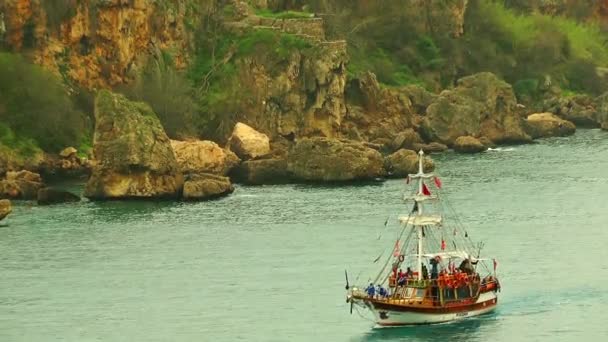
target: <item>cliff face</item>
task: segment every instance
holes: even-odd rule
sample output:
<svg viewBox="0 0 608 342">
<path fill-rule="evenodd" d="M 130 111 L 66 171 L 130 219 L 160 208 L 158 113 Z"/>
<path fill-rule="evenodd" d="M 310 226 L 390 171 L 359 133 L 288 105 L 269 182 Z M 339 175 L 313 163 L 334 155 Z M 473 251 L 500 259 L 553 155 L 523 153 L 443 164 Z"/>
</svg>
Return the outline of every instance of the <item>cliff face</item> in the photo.
<svg viewBox="0 0 608 342">
<path fill-rule="evenodd" d="M 88 0 L 76 1 L 66 0 L 64 4 L 53 6 L 50 1 L 36 0 L 5 0 L 0 6 L 0 12 L 4 12 L 6 31 L 4 41 L 14 51 L 31 53 L 35 62 L 61 74 L 65 77 L 86 88 L 100 88 L 123 83 L 131 79 L 147 54 L 156 50 L 171 51 L 177 67 L 185 67 L 188 61 L 190 46 L 190 35 L 186 27 L 186 21 L 196 20 L 195 11 L 187 1 L 172 2 L 168 5 L 163 5 L 159 2 L 148 0 Z"/>
</svg>

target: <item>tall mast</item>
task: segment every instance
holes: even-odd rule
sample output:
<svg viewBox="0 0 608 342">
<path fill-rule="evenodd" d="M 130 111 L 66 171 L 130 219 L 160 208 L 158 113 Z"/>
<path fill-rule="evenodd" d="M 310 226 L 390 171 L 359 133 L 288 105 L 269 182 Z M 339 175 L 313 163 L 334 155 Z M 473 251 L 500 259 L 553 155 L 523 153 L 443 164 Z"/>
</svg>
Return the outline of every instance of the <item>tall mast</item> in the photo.
<svg viewBox="0 0 608 342">
<path fill-rule="evenodd" d="M 418 240 L 417 267 L 418 274 L 417 279 L 421 281 L 422 273 L 422 263 L 423 243 L 422 239 L 423 239 L 422 233 L 423 225 L 418 226 L 417 235 Z M 423 174 L 424 176 L 423 167 L 423 161 L 424 153 L 421 149 L 419 152 L 419 166 L 418 175 L 420 176 L 418 179 L 418 195 L 423 195 Z M 417 211 L 417 216 L 421 216 L 423 211 L 422 202 L 416 201 L 418 210 Z"/>
</svg>

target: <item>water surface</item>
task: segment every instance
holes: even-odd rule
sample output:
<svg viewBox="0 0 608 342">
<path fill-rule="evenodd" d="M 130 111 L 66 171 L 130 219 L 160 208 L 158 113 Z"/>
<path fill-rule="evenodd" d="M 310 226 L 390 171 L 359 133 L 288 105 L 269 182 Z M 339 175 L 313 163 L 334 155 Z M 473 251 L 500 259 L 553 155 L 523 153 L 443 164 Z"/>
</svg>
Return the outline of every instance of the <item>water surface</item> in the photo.
<svg viewBox="0 0 608 342">
<path fill-rule="evenodd" d="M 39 207 L 21 202 L 0 230 L 0 341 L 439 341 L 599 341 L 608 337 L 607 247 L 608 239 L 608 133 L 597 130 L 582 130 L 572 137 L 548 139 L 534 145 L 518 146 L 471 156 L 448 153 L 435 157 L 444 185 L 444 191 L 474 240 L 485 240 L 485 251 L 498 259 L 502 288 L 498 313 L 458 323 L 427 327 L 374 330 L 370 321 L 355 314 L 349 315 L 344 292 L 344 268 L 364 283 L 372 260 L 383 250 L 395 231 L 394 226 L 384 229 L 385 219 L 404 211 L 400 199 L 405 183 L 401 180 L 345 187 L 298 185 L 250 187 L 240 186 L 232 196 L 217 201 L 201 203 L 141 203 L 113 202 Z"/>
</svg>

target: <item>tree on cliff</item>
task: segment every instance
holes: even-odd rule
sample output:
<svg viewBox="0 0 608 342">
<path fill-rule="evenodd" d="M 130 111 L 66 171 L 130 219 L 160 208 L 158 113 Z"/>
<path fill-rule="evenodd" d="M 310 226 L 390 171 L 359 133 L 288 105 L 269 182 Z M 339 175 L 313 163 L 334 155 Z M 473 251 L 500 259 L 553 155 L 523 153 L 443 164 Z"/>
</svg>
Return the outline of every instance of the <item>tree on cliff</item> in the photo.
<svg viewBox="0 0 608 342">
<path fill-rule="evenodd" d="M 6 125 L 20 137 L 34 139 L 46 151 L 57 151 L 71 145 L 78 146 L 82 137 L 87 132 L 84 116 L 76 110 L 63 84 L 59 78 L 38 66 L 26 62 L 22 57 L 7 53 L 0 53 L 0 106 L 0 122 Z"/>
</svg>

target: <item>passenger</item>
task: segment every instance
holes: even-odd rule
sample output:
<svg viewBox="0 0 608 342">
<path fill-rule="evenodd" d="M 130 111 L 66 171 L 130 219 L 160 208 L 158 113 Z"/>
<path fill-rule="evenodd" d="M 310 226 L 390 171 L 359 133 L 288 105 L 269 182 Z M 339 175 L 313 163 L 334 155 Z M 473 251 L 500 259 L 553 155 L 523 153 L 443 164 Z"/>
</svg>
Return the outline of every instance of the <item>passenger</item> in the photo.
<svg viewBox="0 0 608 342">
<path fill-rule="evenodd" d="M 381 298 L 385 298 L 387 294 L 385 289 L 379 284 L 378 287 L 377 292 L 379 297 Z"/>
<path fill-rule="evenodd" d="M 403 273 L 402 273 L 399 279 L 398 280 L 398 286 L 404 286 L 406 283 L 407 275 Z"/>
<path fill-rule="evenodd" d="M 428 279 L 428 270 L 426 266 L 427 265 L 422 265 L 422 278 L 424 279 Z"/>
<path fill-rule="evenodd" d="M 431 267 L 431 279 L 437 279 L 438 277 L 438 268 L 439 260 L 438 260 L 435 258 L 434 258 L 430 260 Z"/>
<path fill-rule="evenodd" d="M 397 279 L 401 279 L 404 275 L 404 274 L 401 268 L 400 268 L 398 272 L 398 276 Z"/>
<path fill-rule="evenodd" d="M 374 283 L 369 283 L 371 284 L 367 287 L 366 292 L 370 298 L 373 298 L 375 295 L 375 288 L 373 284 Z"/>
<path fill-rule="evenodd" d="M 410 267 L 407 267 L 406 273 L 405 277 L 408 278 L 412 278 L 413 276 L 413 272 Z"/>
</svg>

